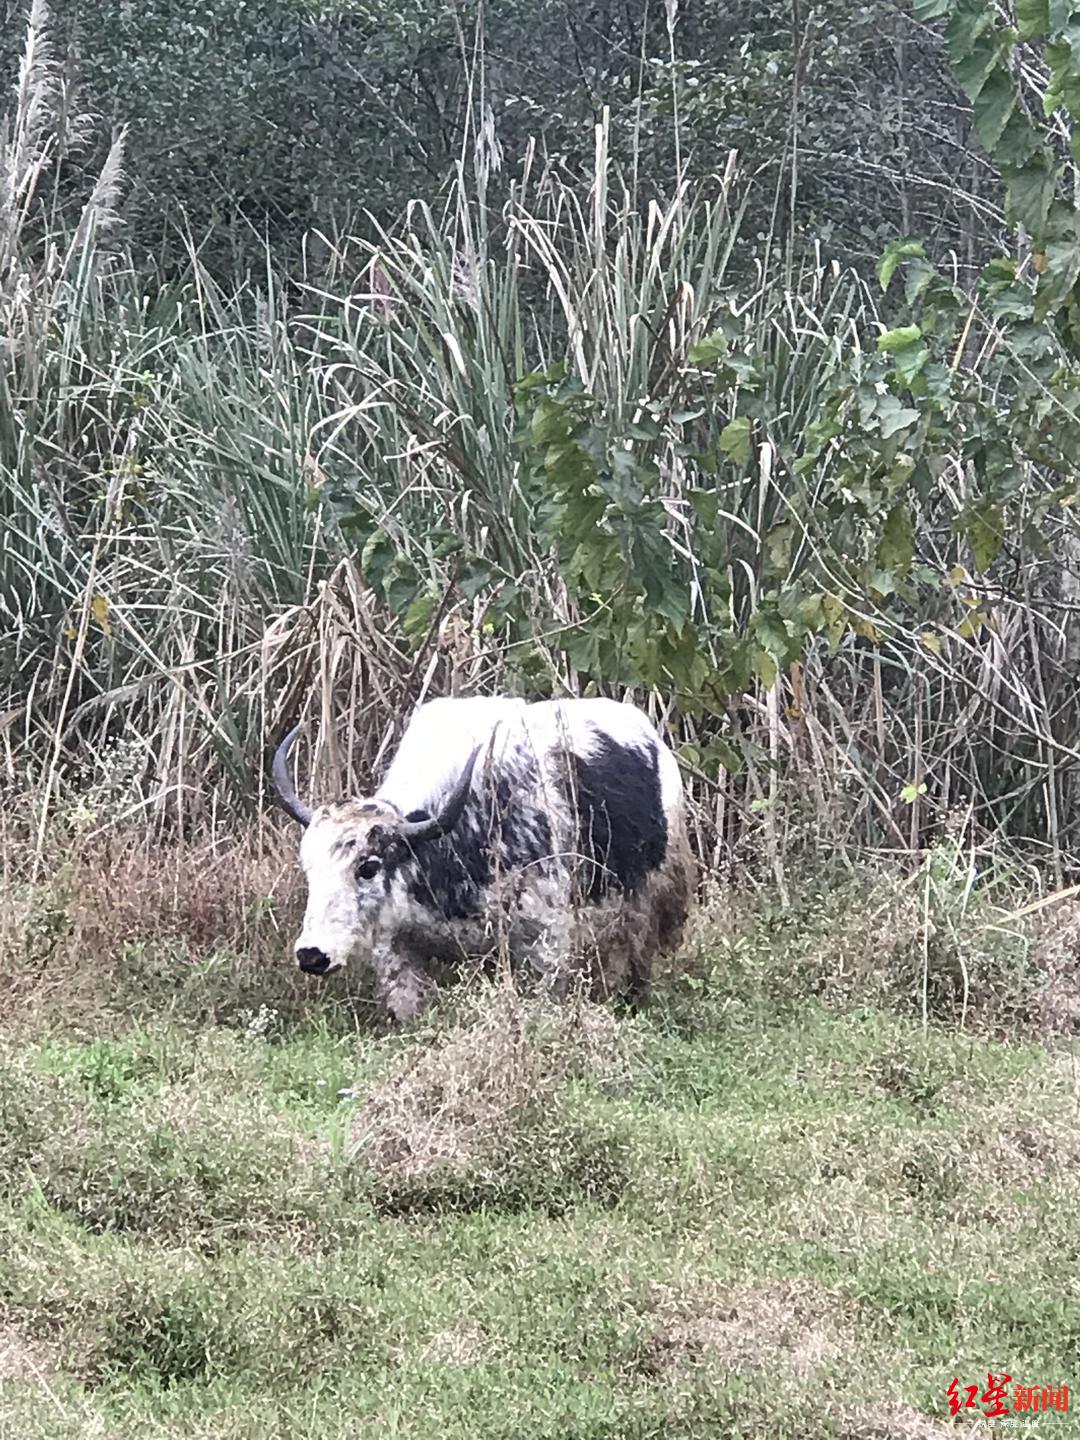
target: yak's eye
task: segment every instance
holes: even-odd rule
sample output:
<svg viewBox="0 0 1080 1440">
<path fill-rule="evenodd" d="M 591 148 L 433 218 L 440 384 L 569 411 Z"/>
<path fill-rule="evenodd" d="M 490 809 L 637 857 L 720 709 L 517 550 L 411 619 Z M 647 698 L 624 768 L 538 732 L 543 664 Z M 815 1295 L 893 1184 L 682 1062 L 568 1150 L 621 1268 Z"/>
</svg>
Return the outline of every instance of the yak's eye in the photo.
<svg viewBox="0 0 1080 1440">
<path fill-rule="evenodd" d="M 376 857 L 369 856 L 361 860 L 355 867 L 355 873 L 359 879 L 370 880 L 376 876 L 382 867 L 382 861 Z"/>
</svg>

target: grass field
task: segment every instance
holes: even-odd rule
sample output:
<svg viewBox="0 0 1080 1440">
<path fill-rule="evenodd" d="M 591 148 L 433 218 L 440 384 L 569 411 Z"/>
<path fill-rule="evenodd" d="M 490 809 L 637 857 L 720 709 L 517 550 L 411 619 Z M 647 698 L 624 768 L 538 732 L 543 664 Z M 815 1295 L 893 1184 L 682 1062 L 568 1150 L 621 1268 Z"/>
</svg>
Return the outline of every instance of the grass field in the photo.
<svg viewBox="0 0 1080 1440">
<path fill-rule="evenodd" d="M 798 917 L 783 926 L 702 927 L 685 974 L 666 980 L 650 1013 L 632 1019 L 577 1002 L 558 1008 L 478 984 L 444 1000 L 415 1032 L 391 1037 L 374 1031 L 361 989 L 296 988 L 283 950 L 264 953 L 261 972 L 225 949 L 201 954 L 126 944 L 91 992 L 73 985 L 9 1005 L 0 1048 L 0 1437 L 23 1440 L 395 1436 L 639 1440 L 649 1437 L 929 1437 L 951 1433 L 945 1388 L 1005 1371 L 1021 1384 L 1080 1382 L 1080 1076 L 1070 1047 L 922 1022 L 911 1006 L 796 983 L 835 924 L 805 942 Z M 1078 1434 L 1074 1413 L 1040 1416 L 1038 1434 Z M 1007 1434 L 1033 1428 L 1017 1419 L 995 1422 Z"/>
</svg>

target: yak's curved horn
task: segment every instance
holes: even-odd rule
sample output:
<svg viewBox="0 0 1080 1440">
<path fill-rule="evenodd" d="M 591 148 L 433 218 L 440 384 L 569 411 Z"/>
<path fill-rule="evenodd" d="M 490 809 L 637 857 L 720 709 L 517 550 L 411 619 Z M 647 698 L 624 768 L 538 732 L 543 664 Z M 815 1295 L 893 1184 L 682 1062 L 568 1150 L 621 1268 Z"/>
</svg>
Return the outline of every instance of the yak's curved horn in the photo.
<svg viewBox="0 0 1080 1440">
<path fill-rule="evenodd" d="M 437 816 L 424 820 L 403 822 L 398 833 L 412 844 L 436 838 L 449 832 L 456 825 L 463 811 L 470 791 L 473 772 L 479 754 L 482 747 L 478 745 L 472 752 L 453 791 Z"/>
<path fill-rule="evenodd" d="M 310 823 L 313 811 L 298 799 L 288 772 L 288 757 L 292 746 L 302 726 L 298 724 L 286 735 L 277 748 L 272 765 L 271 775 L 274 791 L 279 802 L 289 815 L 305 827 Z"/>
</svg>

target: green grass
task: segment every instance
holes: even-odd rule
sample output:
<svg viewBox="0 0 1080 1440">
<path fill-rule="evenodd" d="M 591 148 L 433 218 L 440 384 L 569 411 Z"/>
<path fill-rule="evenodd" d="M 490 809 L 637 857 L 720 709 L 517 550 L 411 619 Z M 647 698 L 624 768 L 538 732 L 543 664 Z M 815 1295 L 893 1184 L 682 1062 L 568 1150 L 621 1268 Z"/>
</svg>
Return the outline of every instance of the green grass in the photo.
<svg viewBox="0 0 1080 1440">
<path fill-rule="evenodd" d="M 932 1435 L 947 1417 L 946 1385 L 1004 1369 L 1026 1384 L 1076 1379 L 1080 1349 L 1077 1077 L 1066 1053 L 945 1033 L 872 1007 L 842 1013 L 809 1001 L 795 1019 L 747 1024 L 717 1000 L 661 1002 L 646 1019 L 571 1008 L 556 1013 L 489 994 L 445 1004 L 417 1035 L 393 1038 L 321 1022 L 317 1012 L 193 1026 L 181 1014 L 143 1015 L 94 1038 L 43 1014 L 0 1049 L 0 1437 L 238 1437 L 548 1437 L 557 1440 L 674 1436 L 791 1438 Z M 1047 1433 L 1069 1435 L 1069 1416 L 1045 1417 Z"/>
</svg>

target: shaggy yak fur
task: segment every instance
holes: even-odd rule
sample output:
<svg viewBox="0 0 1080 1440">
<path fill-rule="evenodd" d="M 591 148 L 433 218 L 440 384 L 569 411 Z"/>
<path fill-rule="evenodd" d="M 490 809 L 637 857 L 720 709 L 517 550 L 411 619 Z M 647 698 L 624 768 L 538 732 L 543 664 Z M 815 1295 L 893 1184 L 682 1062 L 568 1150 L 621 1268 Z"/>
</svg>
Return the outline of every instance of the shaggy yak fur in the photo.
<svg viewBox="0 0 1080 1440">
<path fill-rule="evenodd" d="M 675 758 L 646 717 L 634 707 L 603 699 L 536 703 L 494 698 L 431 700 L 414 714 L 384 781 L 372 799 L 347 800 L 310 810 L 296 798 L 285 763 L 295 731 L 280 746 L 274 762 L 274 783 L 284 807 L 306 827 L 300 851 L 309 897 L 295 956 L 303 971 L 327 975 L 358 959 L 372 964 L 379 1005 L 401 1023 L 416 1015 L 439 977 L 466 959 L 488 960 L 504 954 L 516 970 L 528 968 L 560 988 L 575 971 L 585 969 L 595 993 L 640 1002 L 647 997 L 654 957 L 679 946 L 693 886 L 682 783 Z"/>
</svg>

